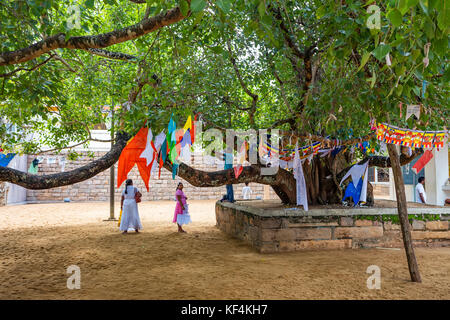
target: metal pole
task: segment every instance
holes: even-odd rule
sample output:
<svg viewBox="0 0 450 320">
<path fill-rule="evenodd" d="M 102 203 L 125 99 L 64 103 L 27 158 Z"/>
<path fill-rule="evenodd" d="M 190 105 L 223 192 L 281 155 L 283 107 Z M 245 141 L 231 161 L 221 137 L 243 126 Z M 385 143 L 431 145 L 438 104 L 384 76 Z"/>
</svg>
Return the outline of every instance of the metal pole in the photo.
<svg viewBox="0 0 450 320">
<path fill-rule="evenodd" d="M 110 169 L 110 220 L 115 220 L 114 212 L 115 190 L 115 164 L 113 164 Z M 114 143 L 114 101 L 112 102 L 111 113 L 111 148 L 113 147 Z"/>
<path fill-rule="evenodd" d="M 117 219 L 115 219 L 114 209 L 115 185 L 115 165 L 113 164 L 110 168 L 110 215 L 109 219 L 103 221 L 117 221 Z M 114 142 L 114 93 L 111 97 L 111 125 L 110 129 L 111 129 L 110 133 L 111 141 L 111 149 L 113 148 Z M 111 71 L 108 76 L 109 84 L 111 84 L 111 76 L 115 77 L 114 76 L 114 70 L 109 66 L 111 65 L 107 64 L 106 65 Z M 112 88 L 113 92 L 114 88 Z"/>
</svg>

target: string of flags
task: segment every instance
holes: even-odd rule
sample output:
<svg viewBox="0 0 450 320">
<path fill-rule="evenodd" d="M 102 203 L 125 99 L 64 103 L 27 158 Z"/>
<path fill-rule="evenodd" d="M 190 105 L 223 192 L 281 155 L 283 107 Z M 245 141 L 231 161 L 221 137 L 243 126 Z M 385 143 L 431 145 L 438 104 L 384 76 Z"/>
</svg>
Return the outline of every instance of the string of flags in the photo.
<svg viewBox="0 0 450 320">
<path fill-rule="evenodd" d="M 444 147 L 444 143 L 445 139 L 448 135 L 448 131 L 422 131 L 407 129 L 400 128 L 384 123 L 379 123 L 376 130 L 377 139 L 382 142 L 403 146 L 409 147 L 429 149 L 437 148 L 438 150 Z"/>
</svg>

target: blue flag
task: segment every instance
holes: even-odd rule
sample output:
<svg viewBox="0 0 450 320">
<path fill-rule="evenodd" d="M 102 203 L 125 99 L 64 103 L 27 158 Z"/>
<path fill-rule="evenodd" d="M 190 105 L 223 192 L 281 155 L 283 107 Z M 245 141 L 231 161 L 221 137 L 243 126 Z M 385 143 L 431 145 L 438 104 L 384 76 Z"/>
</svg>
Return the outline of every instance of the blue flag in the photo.
<svg viewBox="0 0 450 320">
<path fill-rule="evenodd" d="M 15 155 L 15 153 L 8 153 L 7 155 L 3 154 L 0 154 L 0 167 L 6 167 L 14 157 Z"/>
<path fill-rule="evenodd" d="M 178 167 L 179 166 L 178 164 L 174 162 L 172 165 L 172 177 L 174 180 L 177 173 Z"/>
<path fill-rule="evenodd" d="M 350 197 L 352 197 L 354 204 L 355 207 L 359 202 L 359 201 L 361 194 L 363 183 L 363 178 L 361 177 L 356 188 L 355 187 L 353 182 L 350 182 L 347 187 L 345 191 L 345 193 L 343 199 L 344 200 Z"/>
<path fill-rule="evenodd" d="M 169 134 L 170 134 L 176 130 L 176 125 L 172 117 L 173 117 L 173 114 L 172 114 L 169 122 L 168 129 Z"/>
<path fill-rule="evenodd" d="M 162 144 L 161 149 L 160 153 L 161 151 L 161 156 L 164 164 L 165 160 L 166 162 L 167 152 L 167 140 L 166 138 Z"/>
<path fill-rule="evenodd" d="M 181 148 L 183 148 L 186 144 L 191 145 L 192 145 L 190 131 L 190 129 L 188 129 L 184 135 L 181 141 Z"/>
</svg>

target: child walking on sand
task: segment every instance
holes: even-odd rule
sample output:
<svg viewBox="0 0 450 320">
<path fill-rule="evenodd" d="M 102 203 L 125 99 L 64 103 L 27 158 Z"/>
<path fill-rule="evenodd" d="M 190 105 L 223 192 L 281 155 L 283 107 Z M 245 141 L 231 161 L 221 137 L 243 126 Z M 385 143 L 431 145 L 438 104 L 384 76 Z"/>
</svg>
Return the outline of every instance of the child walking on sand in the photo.
<svg viewBox="0 0 450 320">
<path fill-rule="evenodd" d="M 182 190 L 184 185 L 180 182 L 177 187 L 176 194 L 175 192 L 176 201 L 176 205 L 174 214 L 173 223 L 177 223 L 178 227 L 178 232 L 183 233 L 187 233 L 185 232 L 187 231 L 183 230 L 182 225 L 190 223 L 191 221 L 190 214 L 189 216 L 187 201 L 186 203 L 187 198 Z"/>
</svg>

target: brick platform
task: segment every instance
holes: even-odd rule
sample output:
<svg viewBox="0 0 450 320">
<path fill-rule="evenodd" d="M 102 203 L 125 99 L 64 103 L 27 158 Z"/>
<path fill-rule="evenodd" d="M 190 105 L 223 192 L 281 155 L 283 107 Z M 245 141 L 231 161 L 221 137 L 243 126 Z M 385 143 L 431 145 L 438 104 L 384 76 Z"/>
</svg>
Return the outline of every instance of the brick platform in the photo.
<svg viewBox="0 0 450 320">
<path fill-rule="evenodd" d="M 397 214 L 397 210 L 389 208 L 339 209 L 311 209 L 310 211 L 281 209 L 266 209 L 249 206 L 242 200 L 233 204 L 226 202 L 216 202 L 216 219 L 218 228 L 231 236 L 245 241 L 262 253 L 294 251 L 305 249 L 337 249 L 352 248 L 391 247 L 403 248 L 403 244 L 400 225 L 387 221 L 383 221 L 383 215 L 390 215 Z M 408 208 L 408 214 L 441 214 L 441 221 L 428 221 L 414 220 L 411 226 L 413 242 L 415 246 L 450 246 L 450 232 L 449 228 L 450 208 Z M 372 216 L 370 220 L 356 218 L 361 215 Z"/>
</svg>

